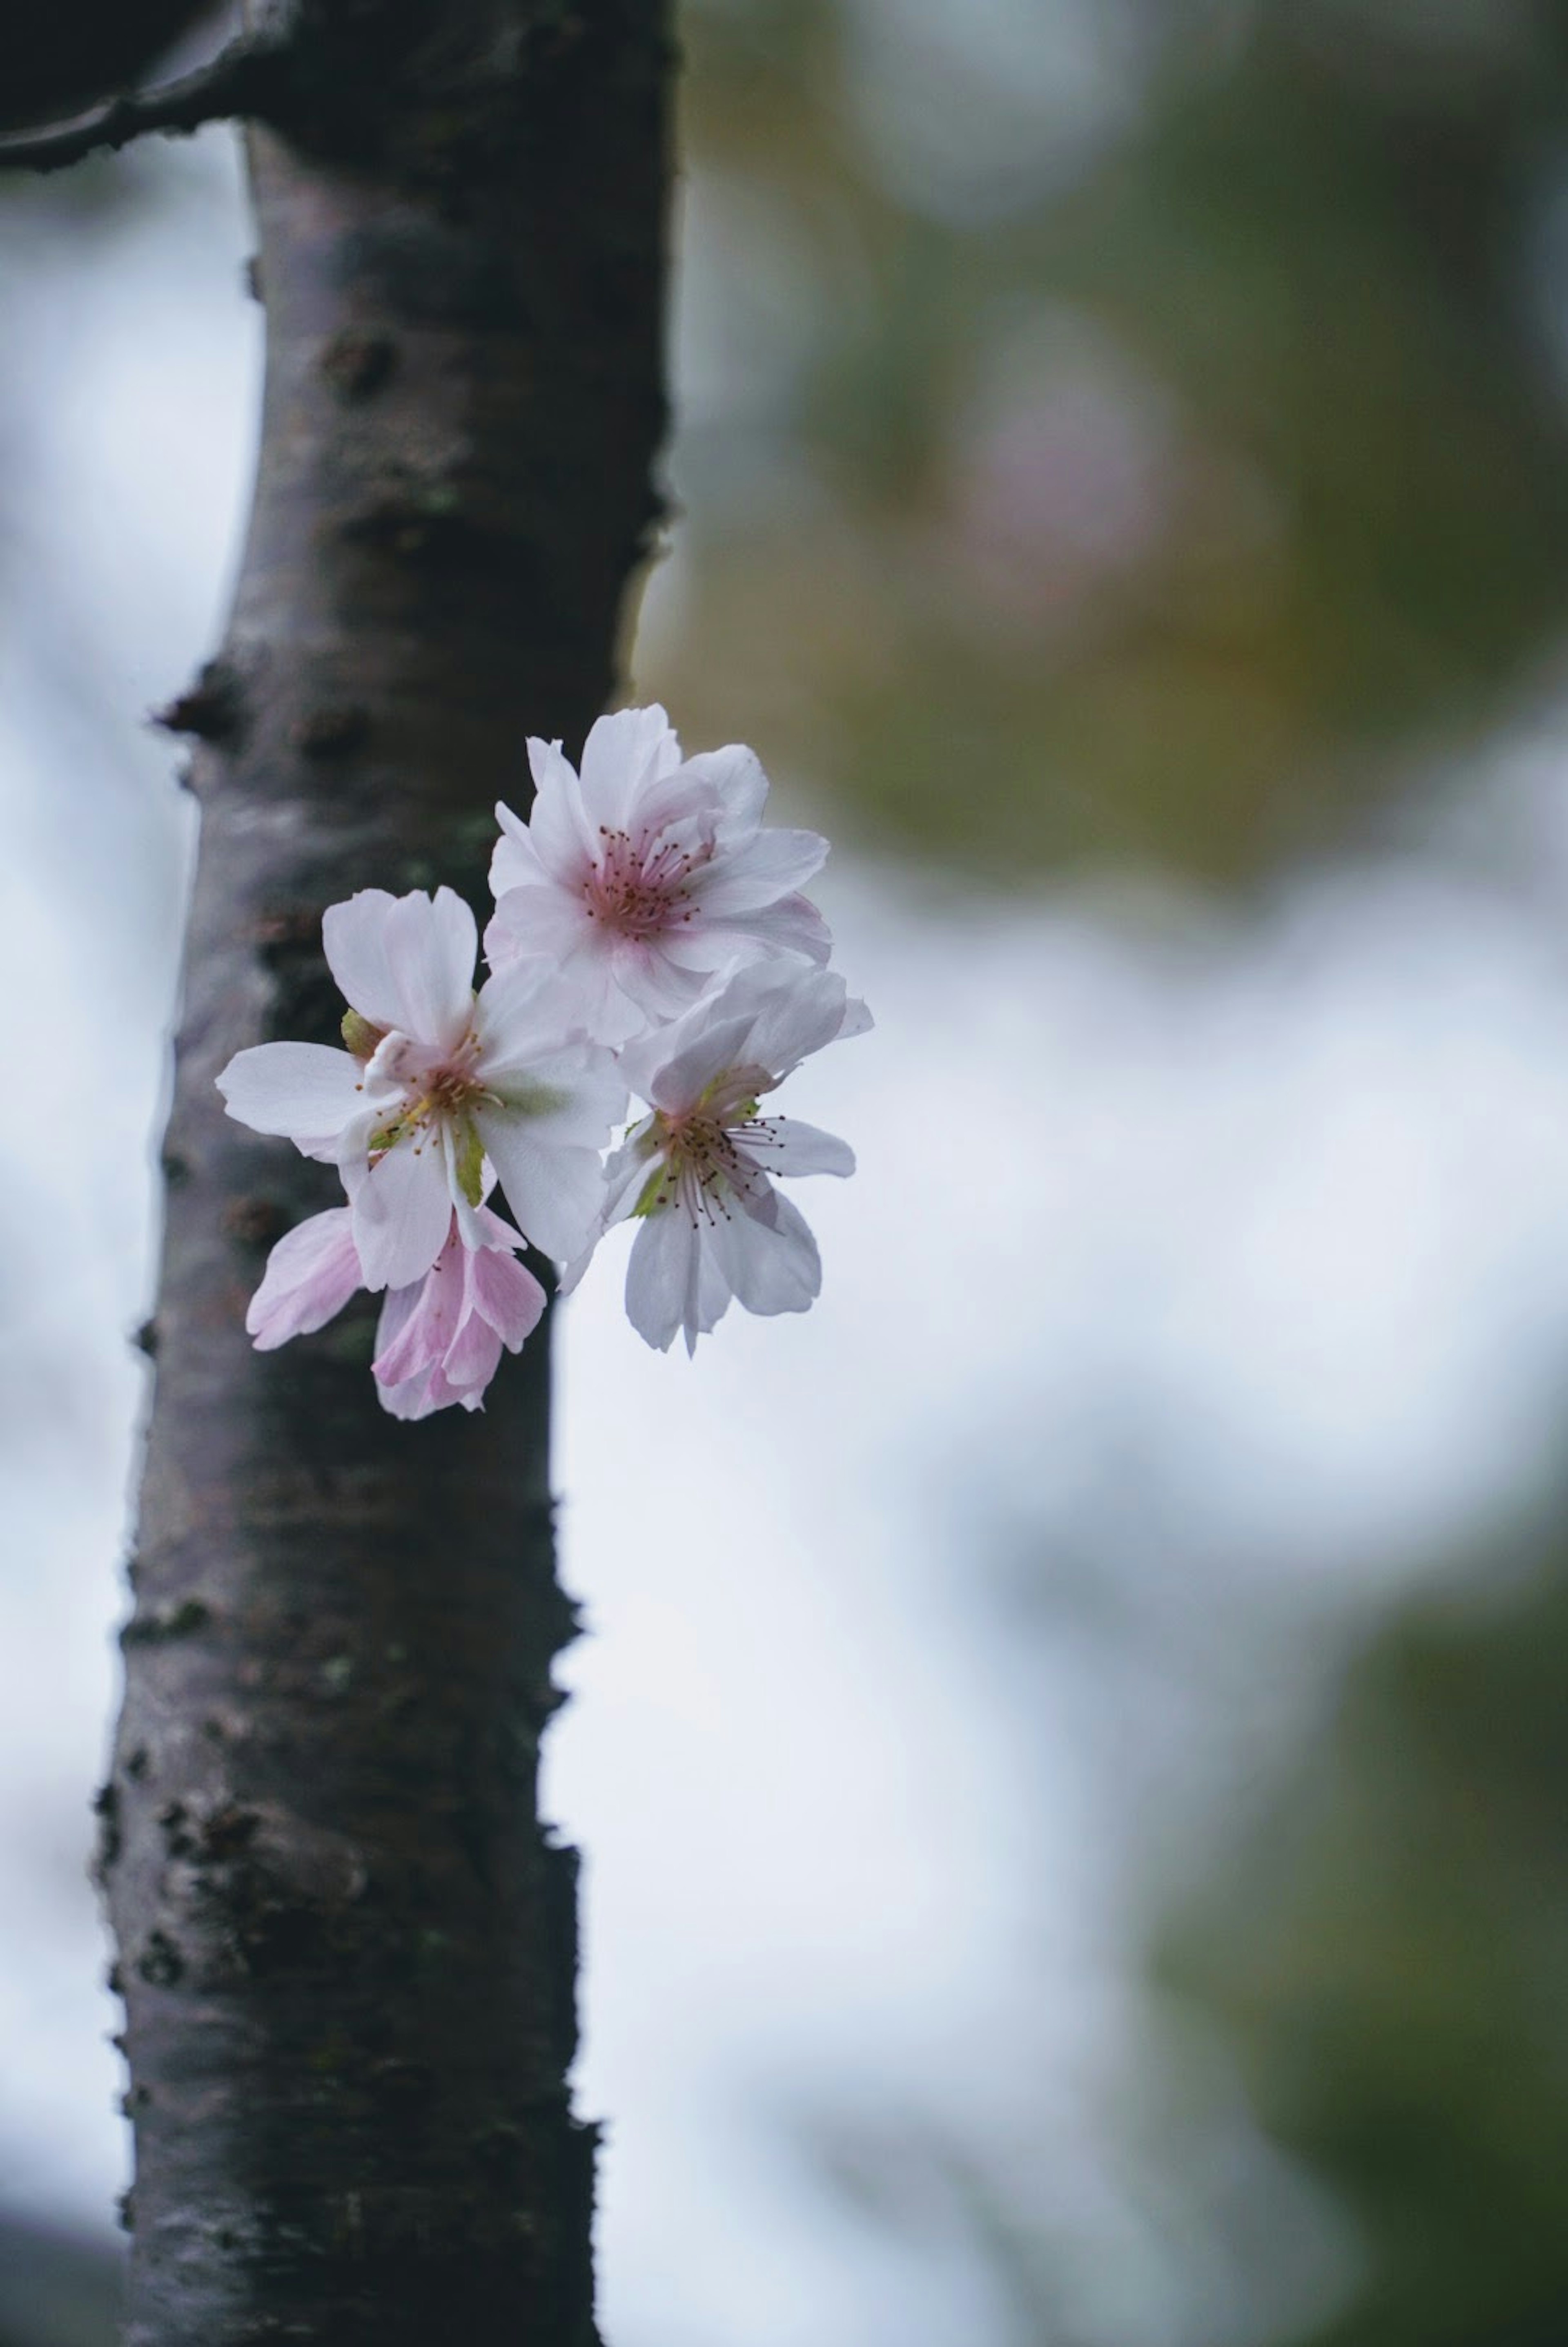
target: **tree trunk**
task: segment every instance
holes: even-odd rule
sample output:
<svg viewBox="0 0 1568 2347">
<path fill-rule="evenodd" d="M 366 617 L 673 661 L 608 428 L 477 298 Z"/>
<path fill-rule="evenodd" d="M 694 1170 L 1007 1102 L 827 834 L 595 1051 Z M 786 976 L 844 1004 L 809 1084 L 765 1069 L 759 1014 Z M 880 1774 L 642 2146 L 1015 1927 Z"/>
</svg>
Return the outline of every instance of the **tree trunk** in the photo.
<svg viewBox="0 0 1568 2347">
<path fill-rule="evenodd" d="M 303 129 L 249 133 L 269 352 L 258 497 L 225 649 L 166 722 L 199 737 L 191 776 L 203 815 L 165 1163 L 168 1209 L 159 1300 L 145 1338 L 158 1366 L 113 1777 L 102 1794 L 102 1866 L 118 1949 L 137 2152 L 127 2333 L 134 2347 L 222 2347 L 243 2341 L 582 2347 L 592 2341 L 592 2134 L 571 2117 L 565 2076 L 574 2054 L 575 1859 L 541 1831 L 534 1788 L 553 1656 L 573 1628 L 552 1571 L 546 1333 L 502 1371 L 485 1412 L 401 1424 L 381 1412 L 369 1375 L 373 1306 L 274 1355 L 253 1352 L 241 1323 L 269 1243 L 333 1194 L 325 1171 L 226 1119 L 213 1080 L 235 1051 L 278 1036 L 336 1041 L 341 1006 L 321 958 L 322 907 L 361 887 L 458 887 L 482 914 L 494 799 L 526 805 L 525 733 L 577 739 L 610 693 L 619 604 L 656 511 L 648 471 L 664 420 L 659 366 L 667 47 L 658 0 L 588 0 L 575 15 L 527 0 L 448 0 L 395 97 L 384 54 Z"/>
</svg>

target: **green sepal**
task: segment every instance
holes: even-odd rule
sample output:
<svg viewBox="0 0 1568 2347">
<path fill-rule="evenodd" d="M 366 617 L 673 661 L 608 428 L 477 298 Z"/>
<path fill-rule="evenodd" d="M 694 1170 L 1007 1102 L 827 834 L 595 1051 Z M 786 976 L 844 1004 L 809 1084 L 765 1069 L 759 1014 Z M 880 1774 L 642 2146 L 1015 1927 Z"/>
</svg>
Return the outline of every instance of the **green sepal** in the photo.
<svg viewBox="0 0 1568 2347">
<path fill-rule="evenodd" d="M 483 1175 L 484 1147 L 473 1117 L 464 1116 L 456 1120 L 457 1149 L 455 1153 L 455 1169 L 459 1186 L 467 1204 L 474 1209 L 481 1204 L 484 1193 Z"/>
<path fill-rule="evenodd" d="M 663 1201 L 660 1194 L 667 1179 L 667 1170 L 661 1162 L 649 1174 L 632 1211 L 634 1218 L 648 1216 Z"/>
<path fill-rule="evenodd" d="M 369 1061 L 386 1032 L 350 1008 L 343 1015 L 341 1024 L 341 1032 L 344 1045 L 354 1058 L 362 1062 Z"/>
</svg>

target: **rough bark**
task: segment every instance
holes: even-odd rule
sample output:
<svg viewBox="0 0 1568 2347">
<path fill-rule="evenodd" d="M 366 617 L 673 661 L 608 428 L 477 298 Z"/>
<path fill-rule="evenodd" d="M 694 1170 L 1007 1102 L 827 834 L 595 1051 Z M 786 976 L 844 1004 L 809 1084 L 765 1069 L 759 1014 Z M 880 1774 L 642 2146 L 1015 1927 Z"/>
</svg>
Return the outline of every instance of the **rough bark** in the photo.
<svg viewBox="0 0 1568 2347">
<path fill-rule="evenodd" d="M 199 736 L 191 778 L 203 816 L 165 1164 L 168 1206 L 159 1302 L 145 1338 L 157 1369 L 113 1773 L 100 1798 L 103 1874 L 117 1939 L 137 2152 L 126 2341 L 148 2347 L 218 2347 L 259 2341 L 579 2347 L 591 2341 L 591 2134 L 571 2116 L 565 2077 L 574 2052 L 574 1861 L 536 1822 L 535 1767 L 554 1655 L 573 1627 L 554 1576 L 547 1459 L 548 1358 L 543 1335 L 501 1373 L 486 1411 L 402 1426 L 379 1410 L 369 1373 L 373 1307 L 271 1356 L 252 1351 L 241 1323 L 269 1243 L 332 1195 L 325 1172 L 225 1119 L 213 1078 L 236 1050 L 279 1036 L 335 1040 L 341 1007 L 320 955 L 321 909 L 358 887 L 456 885 L 481 908 L 494 798 L 525 802 L 524 733 L 578 737 L 610 693 L 620 600 L 655 514 L 648 468 L 662 425 L 659 355 L 667 47 L 658 0 L 601 0 L 576 14 L 453 0 L 434 11 L 441 49 L 390 70 L 386 9 L 362 78 L 290 134 L 249 133 L 269 350 L 258 498 L 225 647 L 165 722 Z M 342 39 L 378 24 L 363 6 L 341 9 Z"/>
</svg>

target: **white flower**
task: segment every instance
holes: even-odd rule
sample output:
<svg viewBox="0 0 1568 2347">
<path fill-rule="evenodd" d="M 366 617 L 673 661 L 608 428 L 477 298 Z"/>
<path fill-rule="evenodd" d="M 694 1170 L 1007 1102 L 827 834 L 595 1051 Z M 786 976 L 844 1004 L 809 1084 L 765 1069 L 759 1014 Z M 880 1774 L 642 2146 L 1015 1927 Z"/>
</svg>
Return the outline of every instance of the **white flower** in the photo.
<svg viewBox="0 0 1568 2347">
<path fill-rule="evenodd" d="M 652 1112 L 631 1131 L 609 1163 L 603 1229 L 631 1217 L 640 1222 L 628 1266 L 625 1303 L 633 1324 L 650 1345 L 664 1350 L 682 1330 L 689 1351 L 723 1315 L 732 1296 L 757 1315 L 805 1310 L 820 1291 L 820 1265 L 814 1239 L 797 1209 L 774 1188 L 771 1175 L 852 1173 L 854 1155 L 844 1142 L 796 1120 L 761 1115 L 760 1102 L 804 1058 L 839 1036 L 860 1032 L 871 1023 L 862 1004 L 849 1001 L 837 975 L 778 961 L 748 965 L 671 1027 L 626 1048 L 621 1069 Z M 586 1257 L 573 1265 L 563 1286 L 575 1286 Z"/>
<path fill-rule="evenodd" d="M 829 846 L 818 834 L 760 827 L 768 782 L 753 752 L 736 744 L 685 760 L 663 709 L 657 706 L 601 717 L 586 737 L 580 777 L 555 743 L 530 738 L 528 751 L 536 793 L 527 824 L 502 804 L 495 812 L 503 829 L 490 872 L 498 908 L 485 933 L 485 953 L 495 969 L 535 956 L 546 956 L 575 991 L 589 1034 L 613 1047 L 692 1006 L 719 971 L 743 958 L 786 954 L 825 964 L 831 944 L 819 913 L 797 890 L 820 867 Z"/>
<path fill-rule="evenodd" d="M 475 1219 L 493 1167 L 523 1233 L 545 1253 L 564 1259 L 580 1249 L 604 1196 L 600 1152 L 626 1097 L 608 1053 L 584 1040 L 581 1020 L 546 963 L 528 963 L 491 978 L 476 999 L 472 985 L 477 939 L 472 912 L 444 887 L 433 897 L 369 890 L 327 910 L 322 926 L 327 960 L 351 1009 L 343 1024 L 350 1050 L 281 1041 L 240 1051 L 218 1079 L 230 1115 L 259 1132 L 287 1135 L 307 1154 L 337 1163 L 349 1194 L 352 1235 L 367 1288 L 402 1287 L 421 1278 L 443 1250 L 454 1212 L 463 1245 L 481 1245 Z"/>
</svg>

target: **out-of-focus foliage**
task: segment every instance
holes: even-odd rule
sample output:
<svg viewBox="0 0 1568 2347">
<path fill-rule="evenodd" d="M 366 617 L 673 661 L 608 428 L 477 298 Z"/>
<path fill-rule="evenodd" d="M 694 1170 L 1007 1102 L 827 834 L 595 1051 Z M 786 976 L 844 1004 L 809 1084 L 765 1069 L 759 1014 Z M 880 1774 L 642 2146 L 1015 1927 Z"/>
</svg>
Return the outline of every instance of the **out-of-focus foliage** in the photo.
<svg viewBox="0 0 1568 2347">
<path fill-rule="evenodd" d="M 1568 448 L 1562 396 L 1568 321 L 1552 312 L 1556 245 L 1568 241 L 1568 9 L 1390 0 L 1156 0 L 943 9 L 926 0 L 691 0 L 686 129 L 694 171 L 687 228 L 704 268 L 679 480 L 687 609 L 657 674 L 697 734 L 751 737 L 918 854 L 1019 877 L 1064 858 L 1116 856 L 1235 877 L 1341 826 L 1421 748 L 1483 721 L 1541 658 L 1568 607 Z"/>
<path fill-rule="evenodd" d="M 1568 599 L 1568 0 L 688 0 L 688 239 L 702 265 L 688 319 L 678 568 L 645 686 L 667 692 L 694 739 L 748 737 L 859 818 L 864 837 L 952 868 L 1027 883 L 1066 862 L 1136 863 L 1241 884 L 1359 825 L 1425 762 L 1474 748 L 1559 666 Z M 1532 1596 L 1510 1556 L 1494 1564 L 1515 1594 L 1492 1615 L 1460 1604 L 1409 1620 L 1368 1655 L 1283 1814 L 1270 1814 L 1251 1861 L 1188 1913 L 1164 1969 L 1239 2047 L 1263 2127 L 1339 2203 L 1368 2260 L 1314 2347 L 1552 2347 L 1568 2333 L 1568 1888 L 1557 1812 L 1567 1771 L 1568 1556 L 1548 1558 Z M 963 2188 L 1018 2338 L 1054 2336 L 1062 2241 L 1042 2198 L 1018 2219 L 1012 2171 Z"/>
<path fill-rule="evenodd" d="M 1365 2276 L 1339 2315 L 1311 2333 L 1311 2347 L 1553 2347 L 1568 2332 L 1568 1845 L 1563 1829 L 1568 1765 L 1568 1552 L 1558 1526 L 1536 1563 L 1543 1577 L 1522 1593 L 1516 1557 L 1485 1561 L 1508 1594 L 1420 1604 L 1379 1639 L 1349 1676 L 1337 1717 L 1234 1869 L 1205 1889 L 1168 1950 L 1166 1972 L 1184 1997 L 1197 2001 L 1237 2048 L 1257 2116 L 1278 2141 L 1335 2190 L 1360 2235 Z"/>
</svg>

